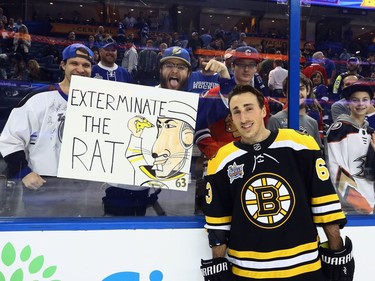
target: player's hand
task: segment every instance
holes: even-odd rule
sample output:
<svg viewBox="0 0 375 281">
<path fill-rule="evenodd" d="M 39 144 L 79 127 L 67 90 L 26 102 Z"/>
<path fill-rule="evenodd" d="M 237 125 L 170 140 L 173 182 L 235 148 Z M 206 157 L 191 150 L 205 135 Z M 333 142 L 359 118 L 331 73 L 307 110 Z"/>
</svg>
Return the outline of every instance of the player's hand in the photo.
<svg viewBox="0 0 375 281">
<path fill-rule="evenodd" d="M 25 186 L 26 187 L 30 189 L 35 190 L 39 189 L 46 181 L 38 174 L 34 172 L 32 172 L 22 178 L 22 181 Z"/>
<path fill-rule="evenodd" d="M 228 70 L 225 64 L 214 59 L 212 59 L 206 64 L 205 69 L 207 71 L 209 71 L 219 73 L 221 78 L 225 78 L 229 79 L 230 77 Z"/>
<path fill-rule="evenodd" d="M 143 132 L 144 128 L 150 128 L 155 126 L 144 117 L 140 116 L 136 116 L 128 120 L 128 128 L 135 137 L 141 137 L 141 136 Z"/>
<path fill-rule="evenodd" d="M 201 266 L 200 268 L 205 281 L 233 281 L 235 280 L 233 275 L 231 271 L 231 266 L 229 262 L 226 258 L 213 258 L 215 259 L 207 260 L 201 260 Z"/>
<path fill-rule="evenodd" d="M 354 276 L 355 264 L 352 252 L 352 243 L 350 239 L 346 236 L 345 243 L 342 249 L 338 251 L 332 250 L 328 248 L 328 242 L 322 243 L 319 248 L 319 251 L 322 263 L 322 269 L 324 274 L 329 281 L 352 281 Z"/>
</svg>

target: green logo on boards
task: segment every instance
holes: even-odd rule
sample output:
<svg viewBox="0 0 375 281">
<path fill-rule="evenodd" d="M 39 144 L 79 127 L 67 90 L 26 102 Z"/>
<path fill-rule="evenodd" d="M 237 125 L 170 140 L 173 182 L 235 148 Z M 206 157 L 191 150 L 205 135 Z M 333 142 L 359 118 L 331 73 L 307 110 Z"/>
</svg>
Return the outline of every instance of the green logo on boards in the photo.
<svg viewBox="0 0 375 281">
<path fill-rule="evenodd" d="M 28 281 L 32 280 L 39 281 L 61 281 L 53 278 L 53 276 L 56 272 L 57 268 L 56 266 L 47 266 L 45 263 L 44 256 L 40 255 L 33 258 L 31 247 L 29 245 L 25 246 L 18 254 L 12 243 L 8 242 L 1 250 L 0 275 L 0 281 Z"/>
</svg>

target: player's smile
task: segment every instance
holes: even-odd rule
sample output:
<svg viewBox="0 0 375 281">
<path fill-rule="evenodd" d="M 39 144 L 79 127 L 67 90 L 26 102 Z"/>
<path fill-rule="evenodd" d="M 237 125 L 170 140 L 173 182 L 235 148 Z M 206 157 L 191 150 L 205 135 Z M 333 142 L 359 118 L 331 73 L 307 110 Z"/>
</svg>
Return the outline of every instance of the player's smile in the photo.
<svg viewBox="0 0 375 281">
<path fill-rule="evenodd" d="M 245 124 L 241 125 L 242 128 L 246 130 L 252 129 L 251 128 L 253 124 L 253 122 L 246 122 Z"/>
</svg>

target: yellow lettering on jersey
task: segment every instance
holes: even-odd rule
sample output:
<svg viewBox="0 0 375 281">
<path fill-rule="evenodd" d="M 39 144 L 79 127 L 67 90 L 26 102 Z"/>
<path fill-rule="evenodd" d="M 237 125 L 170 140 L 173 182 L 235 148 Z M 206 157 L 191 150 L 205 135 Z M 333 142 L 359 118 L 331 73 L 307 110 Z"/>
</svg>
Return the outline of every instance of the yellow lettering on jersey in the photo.
<svg viewBox="0 0 375 281">
<path fill-rule="evenodd" d="M 325 181 L 329 179 L 329 172 L 326 166 L 326 163 L 324 159 L 320 158 L 318 158 L 315 165 L 318 178 L 323 181 Z"/>
<path fill-rule="evenodd" d="M 209 205 L 212 201 L 212 188 L 209 182 L 208 181 L 206 185 L 207 195 L 205 197 L 207 205 L 208 203 Z"/>
</svg>

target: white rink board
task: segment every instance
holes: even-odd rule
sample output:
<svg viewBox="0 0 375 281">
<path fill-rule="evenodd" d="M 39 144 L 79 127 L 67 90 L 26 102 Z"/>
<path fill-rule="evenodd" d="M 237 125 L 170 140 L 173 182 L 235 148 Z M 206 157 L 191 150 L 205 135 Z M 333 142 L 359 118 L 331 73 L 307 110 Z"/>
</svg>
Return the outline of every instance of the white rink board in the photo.
<svg viewBox="0 0 375 281">
<path fill-rule="evenodd" d="M 374 261 L 375 245 L 374 241 L 375 233 L 375 226 L 364 226 L 348 227 L 348 226 L 341 230 L 341 237 L 349 236 L 352 241 L 353 245 L 353 251 L 355 262 L 355 275 L 353 281 L 372 281 L 375 279 L 372 275 L 373 265 L 374 267 Z M 319 228 L 319 234 L 322 241 L 325 241 L 325 236 L 323 230 Z"/>
<path fill-rule="evenodd" d="M 106 281 L 125 280 L 113 278 L 114 274 L 134 274 L 134 278 L 127 277 L 126 281 L 199 281 L 203 281 L 199 268 L 201 258 L 210 258 L 210 250 L 207 244 L 207 234 L 205 230 L 200 228 L 192 229 L 158 229 L 116 230 L 38 231 L 10 231 L 0 232 L 0 251 L 4 251 L 6 244 L 12 245 L 15 251 L 15 260 L 11 266 L 7 266 L 1 261 L 0 270 L 5 276 L 6 280 L 10 280 L 10 275 L 18 268 L 23 268 L 25 272 L 24 280 L 35 280 L 30 279 L 50 266 L 54 265 L 58 267 L 51 280 L 71 281 L 75 280 Z M 374 276 L 371 275 L 375 250 L 375 244 L 372 239 L 375 235 L 375 227 L 362 226 L 364 227 L 347 227 L 342 231 L 342 235 L 347 235 L 353 240 L 356 268 L 355 281 L 372 281 Z M 27 267 L 34 258 L 39 256 L 44 256 L 44 262 L 41 270 L 33 275 L 27 275 Z M 31 250 L 31 258 L 25 262 L 20 261 L 20 253 L 28 245 Z M 159 273 L 150 278 L 150 273 Z M 163 275 L 160 280 L 160 271 Z"/>
<path fill-rule="evenodd" d="M 163 281 L 182 281 L 201 280 L 200 265 L 200 258 L 210 258 L 210 250 L 207 244 L 206 230 L 200 229 L 159 229 L 157 230 L 117 230 L 95 231 L 47 231 L 41 232 L 37 231 L 5 232 L 0 232 L 0 251 L 4 250 L 4 245 L 9 242 L 13 244 L 18 257 L 22 249 L 27 245 L 31 246 L 32 257 L 43 255 L 45 267 L 53 265 L 57 266 L 56 272 L 50 280 L 73 281 L 80 280 L 101 281 L 111 275 L 120 272 L 139 272 L 139 281 L 149 281 L 150 273 L 157 270 L 163 273 Z M 20 266 L 26 271 L 29 262 L 22 262 L 17 257 L 15 263 L 11 266 L 7 267 L 1 264 L 0 271 L 11 273 Z M 47 280 L 45 279 L 30 279 L 36 275 L 24 275 L 24 280 Z M 10 275 L 6 275 L 6 280 L 10 280 Z M 156 279 L 153 281 L 162 281 Z"/>
</svg>

